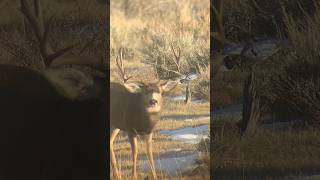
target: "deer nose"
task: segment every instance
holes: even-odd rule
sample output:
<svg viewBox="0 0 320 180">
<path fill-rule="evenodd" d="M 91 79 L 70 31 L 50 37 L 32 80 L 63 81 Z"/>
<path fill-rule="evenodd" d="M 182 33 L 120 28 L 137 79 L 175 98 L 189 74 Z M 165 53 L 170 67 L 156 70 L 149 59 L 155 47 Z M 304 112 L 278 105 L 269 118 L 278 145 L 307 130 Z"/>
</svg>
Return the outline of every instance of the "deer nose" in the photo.
<svg viewBox="0 0 320 180">
<path fill-rule="evenodd" d="M 158 100 L 152 99 L 148 102 L 150 103 L 148 104 L 153 106 L 157 104 L 159 102 L 157 101 Z"/>
</svg>

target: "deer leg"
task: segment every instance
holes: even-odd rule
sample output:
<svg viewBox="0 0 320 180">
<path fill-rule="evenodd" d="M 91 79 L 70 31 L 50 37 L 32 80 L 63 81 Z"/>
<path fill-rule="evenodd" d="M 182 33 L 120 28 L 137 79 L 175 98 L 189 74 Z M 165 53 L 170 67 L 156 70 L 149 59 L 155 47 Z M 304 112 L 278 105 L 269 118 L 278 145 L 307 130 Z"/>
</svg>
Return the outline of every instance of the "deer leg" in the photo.
<svg viewBox="0 0 320 180">
<path fill-rule="evenodd" d="M 146 145 L 147 151 L 147 153 L 150 166 L 153 178 L 156 180 L 157 178 L 155 167 L 154 162 L 153 156 L 152 143 L 152 136 L 153 134 L 152 133 L 148 135 L 146 141 L 147 147 Z"/>
<path fill-rule="evenodd" d="M 113 144 L 116 137 L 120 131 L 120 129 L 114 129 L 111 131 L 110 138 L 110 148 L 111 162 L 113 171 L 113 175 L 118 179 L 121 179 L 121 177 L 118 170 L 117 163 L 113 147 Z"/>
<path fill-rule="evenodd" d="M 133 175 L 133 179 L 137 179 L 136 167 L 138 154 L 138 150 L 137 137 L 136 135 L 129 134 L 129 139 L 131 146 L 132 151 L 133 165 L 132 173 Z"/>
</svg>

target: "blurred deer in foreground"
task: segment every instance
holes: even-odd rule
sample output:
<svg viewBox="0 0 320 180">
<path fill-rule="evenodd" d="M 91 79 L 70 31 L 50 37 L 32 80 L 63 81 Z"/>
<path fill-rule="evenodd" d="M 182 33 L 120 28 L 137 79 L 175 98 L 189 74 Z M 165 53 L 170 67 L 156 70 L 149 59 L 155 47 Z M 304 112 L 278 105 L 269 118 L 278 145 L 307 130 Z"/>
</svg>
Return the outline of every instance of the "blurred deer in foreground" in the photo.
<svg viewBox="0 0 320 180">
<path fill-rule="evenodd" d="M 113 170 L 113 174 L 116 178 L 121 179 L 121 176 L 117 166 L 117 163 L 113 147 L 114 141 L 120 130 L 126 131 L 128 134 L 129 141 L 131 145 L 132 153 L 133 166 L 132 170 L 133 178 L 137 180 L 137 161 L 138 151 L 137 136 L 140 135 L 146 136 L 147 153 L 153 178 L 157 179 L 152 150 L 152 133 L 156 124 L 160 119 L 160 113 L 162 106 L 162 93 L 171 90 L 177 85 L 178 81 L 166 81 L 164 82 L 159 80 L 157 83 L 128 83 L 128 81 L 131 77 L 126 75 L 124 69 L 121 49 L 120 48 L 118 57 L 116 59 L 120 75 L 123 81 L 123 84 L 115 83 L 111 82 L 110 87 L 110 149 L 111 163 Z"/>
<path fill-rule="evenodd" d="M 0 126 L 0 139 L 1 143 L 0 156 L 0 179 L 10 180 L 31 179 L 35 180 L 52 179 L 69 180 L 73 179 L 82 180 L 93 179 L 105 179 L 104 153 L 105 143 L 104 139 L 106 102 L 105 95 L 105 78 L 92 75 L 71 67 L 64 67 L 63 65 L 80 64 L 103 69 L 103 65 L 94 64 L 90 61 L 76 57 L 67 58 L 64 54 L 74 46 L 67 47 L 55 52 L 48 45 L 48 35 L 50 20 L 45 26 L 39 0 L 29 1 L 21 0 L 21 10 L 30 24 L 39 44 L 40 53 L 45 66 L 41 72 L 24 67 L 9 65 L 0 65 L 0 113 L 1 117 Z M 35 5 L 32 9 L 31 2 Z"/>
</svg>

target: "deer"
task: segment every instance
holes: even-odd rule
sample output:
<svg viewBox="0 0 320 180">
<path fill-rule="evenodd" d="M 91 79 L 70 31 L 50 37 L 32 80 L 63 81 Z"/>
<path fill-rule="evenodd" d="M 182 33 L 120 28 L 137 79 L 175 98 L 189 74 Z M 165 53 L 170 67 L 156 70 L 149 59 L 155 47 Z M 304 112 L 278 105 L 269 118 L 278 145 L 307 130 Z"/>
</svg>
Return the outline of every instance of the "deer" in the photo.
<svg viewBox="0 0 320 180">
<path fill-rule="evenodd" d="M 54 52 L 48 43 L 49 23 L 45 25 L 43 20 L 40 1 L 34 0 L 33 10 L 27 0 L 21 0 L 21 10 L 28 21 L 38 41 L 40 53 L 45 66 L 42 70 L 37 70 L 21 66 L 0 64 L 0 129 L 0 140 L 1 144 L 0 153 L 0 179 L 12 180 L 27 179 L 41 180 L 45 179 L 50 180 L 58 179 L 65 180 L 75 179 L 79 180 L 94 179 L 105 179 L 105 141 L 106 95 L 106 78 L 102 76 L 97 76 L 69 66 L 74 64 L 94 68 L 105 74 L 104 64 L 99 61 L 92 61 L 85 58 L 63 56 L 75 46 L 70 46 Z"/>
<path fill-rule="evenodd" d="M 122 83 L 110 82 L 110 146 L 111 166 L 113 170 L 113 176 L 120 180 L 122 178 L 117 166 L 117 162 L 114 150 L 114 141 L 121 130 L 127 132 L 129 141 L 131 146 L 133 166 L 132 167 L 132 177 L 137 180 L 137 164 L 138 150 L 137 137 L 140 135 L 145 136 L 147 154 L 153 179 L 157 179 L 153 156 L 153 151 L 152 147 L 153 143 L 152 139 L 153 135 L 153 131 L 157 123 L 160 119 L 160 114 L 162 107 L 163 99 L 162 94 L 171 90 L 178 84 L 178 81 L 163 81 L 159 80 L 156 82 L 149 83 L 139 82 L 131 82 L 127 81 L 133 76 L 127 76 L 124 70 L 121 48 L 116 60 L 117 62 L 118 71 L 123 81 Z"/>
</svg>

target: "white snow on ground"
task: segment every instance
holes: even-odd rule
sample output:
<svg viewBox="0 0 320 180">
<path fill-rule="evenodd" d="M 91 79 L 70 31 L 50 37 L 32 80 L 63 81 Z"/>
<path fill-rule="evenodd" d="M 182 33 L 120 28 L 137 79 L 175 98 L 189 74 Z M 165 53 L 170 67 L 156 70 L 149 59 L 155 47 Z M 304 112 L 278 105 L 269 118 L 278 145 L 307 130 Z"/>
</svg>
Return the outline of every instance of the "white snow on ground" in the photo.
<svg viewBox="0 0 320 180">
<path fill-rule="evenodd" d="M 192 122 L 196 121 L 205 120 L 210 120 L 210 116 L 208 115 L 189 115 L 191 116 L 182 117 L 184 116 L 180 117 L 174 117 L 174 119 L 178 121 L 183 121 L 187 122 L 194 121 Z M 166 119 L 170 118 L 168 119 L 172 119 L 173 117 L 167 116 L 169 117 L 163 116 L 162 118 Z"/>
<path fill-rule="evenodd" d="M 210 116 L 208 115 L 205 115 L 196 117 L 189 118 L 185 118 L 184 121 L 188 122 L 191 121 L 195 121 L 206 120 L 210 120 Z"/>
<path fill-rule="evenodd" d="M 186 96 L 184 93 L 183 95 L 173 96 L 170 97 L 171 102 L 172 101 L 181 102 L 185 101 L 186 97 Z M 191 102 L 196 103 L 201 103 L 206 102 L 205 100 L 201 99 L 192 98 Z"/>
<path fill-rule="evenodd" d="M 209 126 L 207 125 L 201 125 L 203 126 L 189 127 L 183 128 L 175 130 L 162 130 L 158 132 L 161 134 L 163 134 L 171 136 L 171 139 L 174 140 L 182 141 L 184 143 L 192 144 L 196 144 L 200 142 L 203 139 L 208 138 L 209 132 Z"/>
<path fill-rule="evenodd" d="M 185 99 L 185 95 L 178 95 L 180 96 L 176 96 L 169 98 L 173 101 L 184 101 Z"/>
<path fill-rule="evenodd" d="M 181 175 L 181 173 L 193 168 L 194 161 L 199 158 L 199 154 L 200 153 L 196 152 L 191 154 L 178 157 L 172 157 L 160 158 L 156 159 L 156 168 L 158 171 L 162 171 L 164 173 L 172 175 L 177 176 Z M 182 128 L 174 130 L 163 130 L 159 131 L 159 133 L 169 135 L 172 140 L 176 141 L 180 141 L 184 143 L 192 144 L 196 144 L 200 142 L 200 140 L 205 139 L 203 138 L 208 138 L 209 132 L 209 126 L 207 125 L 200 125 L 202 126 L 190 127 Z M 141 166 L 142 171 L 149 171 L 149 166 L 148 162 L 144 162 Z M 182 149 L 177 148 L 172 150 L 173 152 L 177 152 Z"/>
<path fill-rule="evenodd" d="M 162 171 L 164 173 L 176 176 L 181 175 L 181 173 L 189 169 L 190 168 L 192 168 L 192 164 L 194 164 L 194 161 L 200 156 L 197 154 L 192 154 L 190 155 L 179 157 L 155 159 L 155 165 L 158 172 Z M 141 164 L 140 168 L 144 171 L 149 171 L 149 165 L 147 161 L 142 164 Z"/>
</svg>

